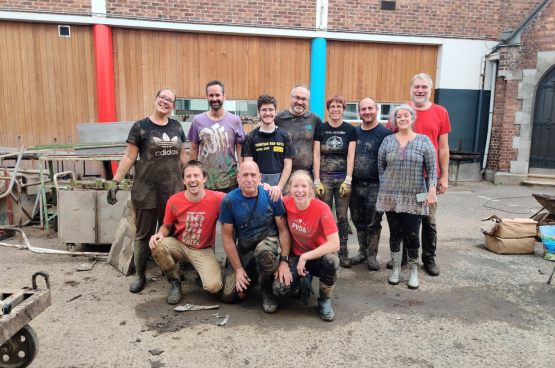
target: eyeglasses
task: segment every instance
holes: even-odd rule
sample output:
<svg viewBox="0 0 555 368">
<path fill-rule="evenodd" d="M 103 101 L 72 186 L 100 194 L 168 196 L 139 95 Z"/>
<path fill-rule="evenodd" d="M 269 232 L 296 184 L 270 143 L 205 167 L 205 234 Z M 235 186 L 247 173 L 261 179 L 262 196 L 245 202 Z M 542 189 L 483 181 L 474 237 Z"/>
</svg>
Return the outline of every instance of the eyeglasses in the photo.
<svg viewBox="0 0 555 368">
<path fill-rule="evenodd" d="M 170 104 L 174 104 L 175 101 L 171 99 L 165 97 L 161 95 L 158 96 L 159 99 L 164 101 Z"/>
<path fill-rule="evenodd" d="M 344 108 L 343 105 L 331 105 L 330 107 L 329 105 L 329 110 L 335 110 L 333 109 L 342 110 Z"/>
<path fill-rule="evenodd" d="M 272 113 L 276 111 L 274 108 L 264 108 L 260 110 L 260 112 L 265 113 L 269 112 Z"/>
<path fill-rule="evenodd" d="M 297 96 L 295 95 L 290 96 L 295 100 L 301 101 L 303 102 L 307 102 L 308 100 L 308 98 L 304 97 Z"/>
</svg>

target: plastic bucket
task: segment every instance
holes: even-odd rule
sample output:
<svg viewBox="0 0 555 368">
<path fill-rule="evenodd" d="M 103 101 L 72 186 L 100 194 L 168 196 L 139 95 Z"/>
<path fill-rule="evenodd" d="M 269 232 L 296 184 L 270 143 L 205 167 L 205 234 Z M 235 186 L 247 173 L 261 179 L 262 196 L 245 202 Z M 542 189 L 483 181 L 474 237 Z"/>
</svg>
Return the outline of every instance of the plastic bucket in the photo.
<svg viewBox="0 0 555 368">
<path fill-rule="evenodd" d="M 545 253 L 544 259 L 551 260 L 555 261 L 555 225 L 548 225 L 546 226 L 539 226 L 540 236 L 544 247 Z"/>
</svg>

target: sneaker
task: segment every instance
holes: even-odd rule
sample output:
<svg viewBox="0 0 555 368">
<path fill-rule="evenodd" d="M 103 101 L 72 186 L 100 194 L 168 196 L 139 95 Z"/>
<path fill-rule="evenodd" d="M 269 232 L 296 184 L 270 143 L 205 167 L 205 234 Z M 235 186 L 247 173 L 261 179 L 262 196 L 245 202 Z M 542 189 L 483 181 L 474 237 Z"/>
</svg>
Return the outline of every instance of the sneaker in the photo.
<svg viewBox="0 0 555 368">
<path fill-rule="evenodd" d="M 344 257 L 340 256 L 340 266 L 344 268 L 351 268 L 352 266 L 351 260 L 347 257 Z"/>
<path fill-rule="evenodd" d="M 424 267 L 427 272 L 430 276 L 438 276 L 440 275 L 440 271 L 439 267 L 435 264 L 435 260 L 434 262 L 433 260 L 429 262 L 424 264 Z"/>
</svg>

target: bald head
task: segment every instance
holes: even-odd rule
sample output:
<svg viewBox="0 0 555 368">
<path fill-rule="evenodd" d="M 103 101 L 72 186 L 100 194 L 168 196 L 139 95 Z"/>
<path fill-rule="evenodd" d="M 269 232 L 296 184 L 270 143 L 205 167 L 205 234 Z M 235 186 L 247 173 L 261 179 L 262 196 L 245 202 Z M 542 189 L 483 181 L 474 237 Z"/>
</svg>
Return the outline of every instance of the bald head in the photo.
<svg viewBox="0 0 555 368">
<path fill-rule="evenodd" d="M 237 177 L 238 183 L 241 189 L 242 194 L 247 197 L 252 197 L 258 195 L 258 186 L 261 180 L 261 176 L 258 165 L 253 161 L 245 161 L 240 165 L 240 169 Z"/>
</svg>

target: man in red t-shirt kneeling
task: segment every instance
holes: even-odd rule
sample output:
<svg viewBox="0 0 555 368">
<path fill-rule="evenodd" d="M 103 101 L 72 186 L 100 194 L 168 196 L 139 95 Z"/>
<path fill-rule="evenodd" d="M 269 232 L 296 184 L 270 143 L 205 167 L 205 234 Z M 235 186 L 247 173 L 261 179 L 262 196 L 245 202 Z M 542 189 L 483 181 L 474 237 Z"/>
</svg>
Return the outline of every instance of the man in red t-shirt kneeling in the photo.
<svg viewBox="0 0 555 368">
<path fill-rule="evenodd" d="M 185 164 L 182 175 L 186 190 L 172 196 L 167 202 L 163 224 L 157 233 L 151 237 L 149 244 L 153 257 L 164 273 L 171 286 L 170 291 L 166 299 L 167 303 L 171 305 L 180 303 L 181 297 L 181 283 L 177 269 L 176 261 L 190 262 L 199 274 L 204 289 L 212 293 L 218 293 L 222 287 L 221 269 L 215 256 L 214 249 L 216 226 L 219 216 L 221 200 L 226 195 L 223 193 L 204 189 L 204 185 L 207 179 L 207 173 L 201 163 L 192 159 Z M 175 226 L 174 238 L 168 236 Z"/>
</svg>

